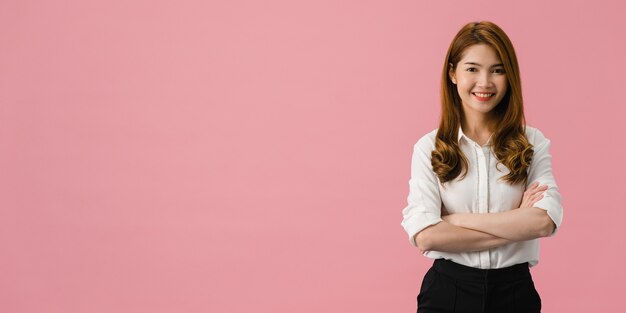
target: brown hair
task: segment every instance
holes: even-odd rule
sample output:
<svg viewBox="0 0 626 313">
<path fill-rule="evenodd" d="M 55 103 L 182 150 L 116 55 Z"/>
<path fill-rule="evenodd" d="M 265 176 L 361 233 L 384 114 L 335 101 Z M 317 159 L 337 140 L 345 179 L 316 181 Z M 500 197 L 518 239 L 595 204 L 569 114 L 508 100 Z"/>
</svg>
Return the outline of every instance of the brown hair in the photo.
<svg viewBox="0 0 626 313">
<path fill-rule="evenodd" d="M 442 115 L 436 138 L 435 148 L 431 155 L 431 163 L 434 171 L 442 183 L 450 181 L 462 174 L 461 180 L 466 176 L 468 167 L 468 160 L 463 154 L 458 144 L 458 132 L 463 116 L 463 111 L 460 97 L 457 90 L 449 77 L 450 62 L 454 71 L 466 48 L 476 44 L 486 44 L 492 47 L 496 52 L 503 64 L 508 85 L 507 91 L 501 101 L 493 110 L 497 120 L 495 130 L 492 136 L 492 149 L 498 161 L 507 167 L 511 171 L 503 179 L 511 185 L 527 181 L 527 170 L 532 160 L 533 152 L 532 147 L 525 135 L 525 121 L 519 69 L 515 52 L 510 40 L 501 28 L 489 21 L 469 22 L 457 33 L 449 47 L 443 68 L 441 90 Z"/>
</svg>

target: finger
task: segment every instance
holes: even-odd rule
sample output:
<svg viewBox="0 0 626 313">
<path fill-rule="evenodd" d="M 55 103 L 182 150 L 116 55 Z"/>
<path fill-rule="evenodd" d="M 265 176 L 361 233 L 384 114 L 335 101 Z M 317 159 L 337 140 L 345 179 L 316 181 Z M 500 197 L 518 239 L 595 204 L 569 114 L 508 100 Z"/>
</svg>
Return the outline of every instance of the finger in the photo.
<svg viewBox="0 0 626 313">
<path fill-rule="evenodd" d="M 533 196 L 534 197 L 529 198 L 526 202 L 526 204 L 529 204 L 526 206 L 532 206 L 537 200 L 538 202 L 538 198 Z"/>
<path fill-rule="evenodd" d="M 536 192 L 547 189 L 547 186 L 544 185 L 544 186 L 539 187 L 538 183 L 533 183 L 532 187 L 531 188 L 526 190 L 525 193 L 530 194 L 536 193 Z"/>
<path fill-rule="evenodd" d="M 533 199 L 534 197 L 543 196 L 544 192 L 545 191 L 540 191 L 542 192 L 538 192 L 532 195 Z"/>
<path fill-rule="evenodd" d="M 535 195 L 539 195 L 544 193 L 545 192 L 546 192 L 545 188 L 544 190 L 537 190 L 532 194 Z"/>
<path fill-rule="evenodd" d="M 543 195 L 538 195 L 540 196 L 533 197 L 532 201 L 534 205 L 534 202 L 538 201 L 543 198 Z"/>
<path fill-rule="evenodd" d="M 543 185 L 539 186 L 539 185 L 537 186 L 533 189 L 535 192 L 538 191 L 546 190 L 548 187 L 547 185 Z"/>
<path fill-rule="evenodd" d="M 535 202 L 539 201 L 543 196 L 540 196 L 536 197 L 534 196 L 524 202 L 525 206 L 529 207 L 533 206 Z"/>
</svg>

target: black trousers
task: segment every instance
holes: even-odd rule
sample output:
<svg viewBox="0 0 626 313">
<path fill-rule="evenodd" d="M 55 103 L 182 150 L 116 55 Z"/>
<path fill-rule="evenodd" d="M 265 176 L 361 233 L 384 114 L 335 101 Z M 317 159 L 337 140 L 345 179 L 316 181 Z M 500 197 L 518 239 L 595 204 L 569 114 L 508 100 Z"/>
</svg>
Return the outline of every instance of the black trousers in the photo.
<svg viewBox="0 0 626 313">
<path fill-rule="evenodd" d="M 541 311 L 541 299 L 535 287 L 529 270 L 528 263 L 524 263 L 501 269 L 480 269 L 466 266 L 443 259 L 437 259 L 425 275 L 417 299 L 417 313 L 458 313 L 462 312 L 473 313 L 536 313 Z"/>
</svg>

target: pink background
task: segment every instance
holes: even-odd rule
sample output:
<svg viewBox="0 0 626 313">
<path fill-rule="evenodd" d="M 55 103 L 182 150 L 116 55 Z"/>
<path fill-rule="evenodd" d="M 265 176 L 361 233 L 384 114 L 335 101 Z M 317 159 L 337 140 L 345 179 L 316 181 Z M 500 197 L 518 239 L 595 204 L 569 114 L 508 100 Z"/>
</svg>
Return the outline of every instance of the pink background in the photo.
<svg viewBox="0 0 626 313">
<path fill-rule="evenodd" d="M 401 210 L 406 204 L 412 147 L 419 137 L 437 126 L 439 115 L 439 81 L 444 55 L 453 36 L 467 22 L 486 19 L 501 25 L 513 41 L 520 61 L 528 124 L 540 128 L 551 141 L 555 176 L 563 194 L 564 222 L 558 236 L 542 240 L 541 263 L 532 270 L 546 312 L 619 312 L 623 305 L 625 211 L 623 207 L 626 117 L 624 95 L 626 8 L 622 1 L 526 1 L 513 4 L 502 1 L 441 2 L 405 1 L 22 1 L 2 1 L 0 15 L 0 312 L 414 312 L 421 279 L 431 262 L 410 245 L 401 224 Z"/>
</svg>

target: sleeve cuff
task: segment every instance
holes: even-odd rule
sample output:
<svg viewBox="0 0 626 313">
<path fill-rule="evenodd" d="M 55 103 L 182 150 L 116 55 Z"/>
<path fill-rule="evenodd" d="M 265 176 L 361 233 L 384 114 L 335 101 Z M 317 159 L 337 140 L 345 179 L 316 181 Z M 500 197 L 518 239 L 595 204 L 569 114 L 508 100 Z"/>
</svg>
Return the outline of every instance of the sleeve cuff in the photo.
<svg viewBox="0 0 626 313">
<path fill-rule="evenodd" d="M 549 237 L 553 236 L 557 233 L 560 228 L 562 221 L 563 216 L 562 212 L 562 208 L 560 202 L 553 198 L 545 197 L 537 202 L 532 206 L 542 209 L 546 210 L 549 217 L 551 218 L 555 225 L 555 229 Z"/>
<path fill-rule="evenodd" d="M 428 212 L 420 212 L 414 214 L 407 218 L 402 221 L 402 225 L 409 237 L 409 241 L 413 246 L 417 247 L 414 237 L 418 233 L 428 226 L 434 225 L 442 221 L 441 217 L 435 214 Z"/>
</svg>

